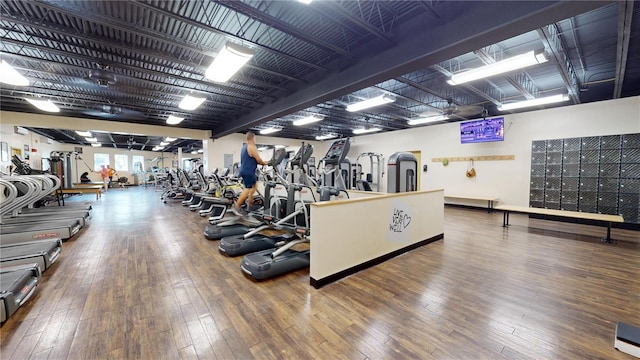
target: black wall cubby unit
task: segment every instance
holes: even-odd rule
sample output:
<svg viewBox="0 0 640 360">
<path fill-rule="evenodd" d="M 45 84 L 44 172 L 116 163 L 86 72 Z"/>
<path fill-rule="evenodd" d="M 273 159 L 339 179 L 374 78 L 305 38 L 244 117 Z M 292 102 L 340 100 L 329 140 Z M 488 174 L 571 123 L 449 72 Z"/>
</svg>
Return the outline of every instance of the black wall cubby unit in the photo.
<svg viewBox="0 0 640 360">
<path fill-rule="evenodd" d="M 532 141 L 530 196 L 529 202 L 531 207 L 609 214 L 619 214 L 624 217 L 625 223 L 640 224 L 640 134 L 631 134 Z"/>
</svg>

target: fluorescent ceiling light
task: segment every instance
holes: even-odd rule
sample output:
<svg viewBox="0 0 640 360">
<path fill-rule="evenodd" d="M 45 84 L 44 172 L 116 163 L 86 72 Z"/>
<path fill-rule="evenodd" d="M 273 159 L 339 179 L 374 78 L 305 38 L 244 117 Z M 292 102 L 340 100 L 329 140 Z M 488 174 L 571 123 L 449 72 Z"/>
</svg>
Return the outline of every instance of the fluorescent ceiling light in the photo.
<svg viewBox="0 0 640 360">
<path fill-rule="evenodd" d="M 157 146 L 152 149 L 154 151 L 160 151 L 164 149 L 164 147 Z"/>
<path fill-rule="evenodd" d="M 163 140 L 166 142 L 172 142 L 178 139 L 176 138 L 171 137 L 167 137 Z"/>
<path fill-rule="evenodd" d="M 246 48 L 240 45 L 227 41 L 205 73 L 205 77 L 213 81 L 220 82 L 226 82 L 247 62 L 254 56 L 255 52 L 251 49 Z"/>
<path fill-rule="evenodd" d="M 91 132 L 87 131 L 74 131 L 79 135 L 85 137 L 90 137 L 92 136 Z"/>
<path fill-rule="evenodd" d="M 272 128 L 268 128 L 260 130 L 260 134 L 264 135 L 269 134 L 271 134 L 282 130 L 281 128 L 277 128 L 271 127 Z"/>
<path fill-rule="evenodd" d="M 164 147 L 165 146 L 169 145 L 169 142 L 160 142 L 160 146 Z"/>
<path fill-rule="evenodd" d="M 294 121 L 292 125 L 299 126 L 306 125 L 312 123 L 320 121 L 324 119 L 324 116 L 320 115 L 312 115 Z"/>
<path fill-rule="evenodd" d="M 283 149 L 287 147 L 284 145 L 275 145 L 275 149 Z"/>
<path fill-rule="evenodd" d="M 101 143 L 91 143 L 91 146 L 94 147 L 101 147 Z"/>
<path fill-rule="evenodd" d="M 445 115 L 439 115 L 435 116 L 428 117 L 413 119 L 408 121 L 408 125 L 418 125 L 428 123 L 441 121 L 449 119 L 449 117 Z"/>
<path fill-rule="evenodd" d="M 191 151 L 191 154 L 195 154 L 199 153 L 195 150 Z"/>
<path fill-rule="evenodd" d="M 93 137 L 85 137 L 85 140 L 89 142 L 97 142 L 97 138 Z"/>
<path fill-rule="evenodd" d="M 203 149 L 199 149 L 198 151 L 197 149 L 197 153 L 203 153 Z"/>
<path fill-rule="evenodd" d="M 512 71 L 534 65 L 543 63 L 548 61 L 543 52 L 536 54 L 533 50 L 524 54 L 519 55 L 477 68 L 460 73 L 452 75 L 451 79 L 446 82 L 452 85 L 456 85 L 481 79 Z"/>
<path fill-rule="evenodd" d="M 322 134 L 324 135 L 319 135 L 314 138 L 319 141 L 324 140 L 335 138 L 339 135 L 336 134 Z"/>
<path fill-rule="evenodd" d="M 2 60 L 0 64 L 0 73 L 2 73 L 2 77 L 0 78 L 0 82 L 12 85 L 19 86 L 29 86 L 29 80 L 22 75 L 9 64 L 3 60 Z"/>
<path fill-rule="evenodd" d="M 59 112 L 60 110 L 56 105 L 49 100 L 34 99 L 30 98 L 25 98 L 26 102 L 27 101 L 39 109 L 43 111 L 50 112 Z"/>
<path fill-rule="evenodd" d="M 351 104 L 346 107 L 346 110 L 350 112 L 354 112 L 373 107 L 388 103 L 394 102 L 395 98 L 391 96 L 387 95 L 382 95 L 377 97 L 365 100 L 357 103 Z"/>
<path fill-rule="evenodd" d="M 522 108 L 549 104 L 561 102 L 569 100 L 569 96 L 565 94 L 556 95 L 529 100 L 517 102 L 512 103 L 504 104 L 498 107 L 498 111 L 505 111 Z"/>
<path fill-rule="evenodd" d="M 178 124 L 184 120 L 184 118 L 182 117 L 177 117 L 173 115 L 171 115 L 167 118 L 166 123 L 169 124 L 174 125 Z"/>
<path fill-rule="evenodd" d="M 381 131 L 381 129 L 376 127 L 372 127 L 374 128 L 367 128 L 369 129 L 363 128 L 355 129 L 353 130 L 353 134 L 357 134 L 355 135 L 369 133 L 380 131 Z"/>
<path fill-rule="evenodd" d="M 299 2 L 307 5 L 309 4 L 314 0 L 298 0 Z"/>
<path fill-rule="evenodd" d="M 200 106 L 206 99 L 206 97 L 197 97 L 187 94 L 184 98 L 179 104 L 179 108 L 186 110 L 190 110 L 188 111 L 194 110 Z"/>
</svg>

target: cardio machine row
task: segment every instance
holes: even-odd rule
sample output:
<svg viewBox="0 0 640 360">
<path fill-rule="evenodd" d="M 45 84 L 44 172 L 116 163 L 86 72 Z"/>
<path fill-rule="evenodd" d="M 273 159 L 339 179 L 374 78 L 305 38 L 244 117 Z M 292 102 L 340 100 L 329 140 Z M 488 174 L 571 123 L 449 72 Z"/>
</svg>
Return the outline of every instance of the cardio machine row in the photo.
<svg viewBox="0 0 640 360">
<path fill-rule="evenodd" d="M 210 240 L 220 240 L 218 247 L 221 253 L 230 257 L 245 255 L 241 262 L 241 270 L 254 280 L 262 280 L 308 267 L 310 263 L 310 251 L 307 246 L 300 250 L 293 250 L 294 246 L 308 243 L 310 232 L 310 204 L 318 200 L 323 201 L 348 198 L 348 194 L 344 188 L 325 186 L 319 186 L 314 192 L 303 166 L 293 167 L 286 172 L 293 175 L 304 183 L 289 183 L 276 169 L 284 157 L 282 153 L 275 153 L 267 168 L 262 170 L 261 175 L 264 181 L 264 196 L 247 216 L 234 216 L 225 211 L 223 216 L 213 216 L 209 218 L 210 225 L 205 228 L 204 237 Z M 349 149 L 349 139 L 343 139 L 334 142 L 322 161 L 328 165 L 326 171 L 330 172 L 343 160 Z M 313 146 L 303 143 L 290 163 L 306 164 L 313 152 Z M 198 204 L 209 197 L 207 191 L 192 195 L 195 200 L 184 204 L 190 205 L 192 210 L 198 209 Z M 228 198 L 220 200 L 219 207 L 228 207 L 233 205 L 234 197 L 227 192 Z"/>
<path fill-rule="evenodd" d="M 67 204 L 63 206 L 45 206 L 44 199 L 60 186 L 59 178 L 49 174 L 25 175 L 13 174 L 0 176 L 0 322 L 4 323 L 14 313 L 33 295 L 41 280 L 42 273 L 50 268 L 58 259 L 62 250 L 62 241 L 70 238 L 76 234 L 82 226 L 86 226 L 92 207 L 85 204 Z"/>
</svg>

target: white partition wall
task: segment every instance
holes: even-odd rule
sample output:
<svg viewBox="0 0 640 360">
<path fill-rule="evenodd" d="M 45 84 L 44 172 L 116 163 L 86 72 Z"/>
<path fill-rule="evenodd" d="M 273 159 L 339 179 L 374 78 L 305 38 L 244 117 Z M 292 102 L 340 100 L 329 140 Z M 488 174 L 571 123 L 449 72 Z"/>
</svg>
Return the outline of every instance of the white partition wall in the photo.
<svg viewBox="0 0 640 360">
<path fill-rule="evenodd" d="M 439 189 L 426 191 L 379 195 L 332 202 L 323 202 L 311 204 L 311 242 L 310 269 L 311 285 L 317 288 L 341 278 L 433 241 L 444 238 L 444 191 Z"/>
</svg>

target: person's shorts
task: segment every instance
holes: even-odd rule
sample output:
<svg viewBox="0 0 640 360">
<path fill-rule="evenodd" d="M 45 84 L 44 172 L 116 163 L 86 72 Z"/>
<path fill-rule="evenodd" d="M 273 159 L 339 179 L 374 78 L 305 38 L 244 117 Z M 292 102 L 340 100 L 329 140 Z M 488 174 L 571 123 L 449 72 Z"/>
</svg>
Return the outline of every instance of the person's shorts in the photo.
<svg viewBox="0 0 640 360">
<path fill-rule="evenodd" d="M 241 174 L 243 184 L 245 188 L 251 188 L 255 185 L 256 181 L 256 177 L 255 174 L 251 174 L 245 175 Z"/>
</svg>

